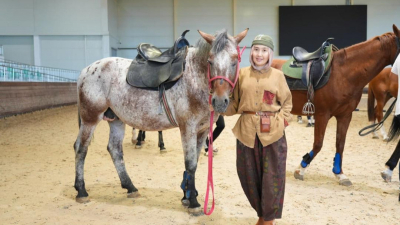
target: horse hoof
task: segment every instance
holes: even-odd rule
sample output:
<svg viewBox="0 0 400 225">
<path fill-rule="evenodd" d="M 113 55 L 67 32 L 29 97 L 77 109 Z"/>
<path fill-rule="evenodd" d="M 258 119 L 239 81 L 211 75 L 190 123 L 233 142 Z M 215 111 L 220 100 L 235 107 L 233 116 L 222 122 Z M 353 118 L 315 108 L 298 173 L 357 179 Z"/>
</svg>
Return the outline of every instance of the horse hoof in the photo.
<svg viewBox="0 0 400 225">
<path fill-rule="evenodd" d="M 194 208 L 188 208 L 189 213 L 194 216 L 197 216 L 202 215 L 203 212 L 201 207 L 198 207 Z"/>
<path fill-rule="evenodd" d="M 90 199 L 87 197 L 76 197 L 76 202 L 81 203 L 86 203 L 90 202 Z"/>
<path fill-rule="evenodd" d="M 136 144 L 137 143 L 137 139 L 133 139 L 131 140 L 132 144 Z"/>
<path fill-rule="evenodd" d="M 383 171 L 382 173 L 381 171 L 381 176 L 384 180 L 386 182 L 391 182 L 391 176 L 389 174 L 385 173 L 385 171 Z"/>
<path fill-rule="evenodd" d="M 342 179 L 344 180 L 340 180 L 339 183 L 340 185 L 347 186 L 352 186 L 352 182 L 348 179 Z"/>
<path fill-rule="evenodd" d="M 166 148 L 160 148 L 160 153 L 166 153 L 167 152 Z"/>
<path fill-rule="evenodd" d="M 138 191 L 134 191 L 136 192 L 129 193 L 127 194 L 127 198 L 133 198 L 140 197 L 140 195 Z"/>
<path fill-rule="evenodd" d="M 304 181 L 302 180 L 304 180 L 304 176 L 302 175 L 300 175 L 300 171 L 297 171 L 297 169 L 294 173 L 295 180 L 296 179 Z"/>
<path fill-rule="evenodd" d="M 187 199 L 182 199 L 181 202 L 183 206 L 188 207 L 190 205 L 190 201 Z"/>
<path fill-rule="evenodd" d="M 142 147 L 142 145 L 135 145 L 135 149 L 141 149 Z"/>
<path fill-rule="evenodd" d="M 388 137 L 384 137 L 382 140 L 385 142 L 387 142 L 389 138 Z"/>
</svg>

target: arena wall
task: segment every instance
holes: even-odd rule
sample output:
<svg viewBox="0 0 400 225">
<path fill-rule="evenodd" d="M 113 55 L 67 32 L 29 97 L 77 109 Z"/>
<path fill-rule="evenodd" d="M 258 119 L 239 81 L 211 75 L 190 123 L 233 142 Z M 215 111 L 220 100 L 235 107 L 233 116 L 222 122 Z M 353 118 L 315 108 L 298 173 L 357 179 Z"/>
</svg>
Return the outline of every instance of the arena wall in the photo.
<svg viewBox="0 0 400 225">
<path fill-rule="evenodd" d="M 0 82 L 0 118 L 33 111 L 65 105 L 76 104 L 77 102 L 77 90 L 76 83 L 60 83 L 38 82 Z"/>
</svg>

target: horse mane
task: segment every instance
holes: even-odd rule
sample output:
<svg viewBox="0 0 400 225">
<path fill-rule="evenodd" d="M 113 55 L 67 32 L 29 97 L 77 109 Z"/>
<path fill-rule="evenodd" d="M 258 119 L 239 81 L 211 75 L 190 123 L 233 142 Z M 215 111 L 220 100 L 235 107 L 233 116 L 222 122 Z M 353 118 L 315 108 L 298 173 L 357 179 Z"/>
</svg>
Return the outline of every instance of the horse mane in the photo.
<svg viewBox="0 0 400 225">
<path fill-rule="evenodd" d="M 394 33 L 390 32 L 383 34 L 379 36 L 377 36 L 373 39 L 378 39 L 381 43 L 381 49 L 385 51 L 390 51 L 391 49 L 391 39 L 395 37 Z"/>
<path fill-rule="evenodd" d="M 213 45 L 211 45 L 202 38 L 199 39 L 194 46 L 195 49 L 196 47 L 196 58 L 198 59 L 198 63 L 202 65 L 206 64 L 210 51 L 214 54 L 216 54 L 224 50 L 227 45 L 231 39 L 229 35 L 227 34 L 227 30 L 225 29 L 221 31 L 218 31 L 215 35 L 214 34 L 215 38 L 212 44 Z M 202 68 L 206 68 L 204 67 L 202 66 Z"/>
<path fill-rule="evenodd" d="M 336 57 L 341 59 L 343 63 L 347 58 L 347 52 L 352 52 L 350 51 L 356 50 L 365 46 L 365 44 L 370 43 L 377 40 L 381 43 L 381 49 L 384 51 L 390 51 L 392 43 L 391 40 L 395 37 L 394 33 L 390 32 L 383 34 L 370 39 L 360 43 L 355 44 L 351 46 L 347 47 L 341 49 L 334 53 L 337 54 L 342 57 Z"/>
</svg>

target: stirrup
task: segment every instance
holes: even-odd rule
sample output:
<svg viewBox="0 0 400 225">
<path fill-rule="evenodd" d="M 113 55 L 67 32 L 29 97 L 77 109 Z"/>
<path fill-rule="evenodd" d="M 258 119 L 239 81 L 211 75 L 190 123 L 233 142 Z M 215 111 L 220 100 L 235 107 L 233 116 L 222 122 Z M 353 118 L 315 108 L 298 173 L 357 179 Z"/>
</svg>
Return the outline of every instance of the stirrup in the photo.
<svg viewBox="0 0 400 225">
<path fill-rule="evenodd" d="M 302 113 L 308 115 L 313 115 L 315 112 L 315 107 L 313 103 L 309 100 L 308 101 L 308 102 L 304 104 Z"/>
</svg>

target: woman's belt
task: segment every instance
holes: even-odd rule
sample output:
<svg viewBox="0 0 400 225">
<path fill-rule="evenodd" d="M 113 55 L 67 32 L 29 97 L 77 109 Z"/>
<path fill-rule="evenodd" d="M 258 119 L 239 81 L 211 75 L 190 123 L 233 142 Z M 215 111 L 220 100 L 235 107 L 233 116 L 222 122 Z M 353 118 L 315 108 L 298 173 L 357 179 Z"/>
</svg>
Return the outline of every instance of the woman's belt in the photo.
<svg viewBox="0 0 400 225">
<path fill-rule="evenodd" d="M 259 116 L 275 116 L 276 112 L 262 111 L 255 111 L 257 112 L 249 111 L 243 111 L 243 114 L 251 114 Z"/>
</svg>

